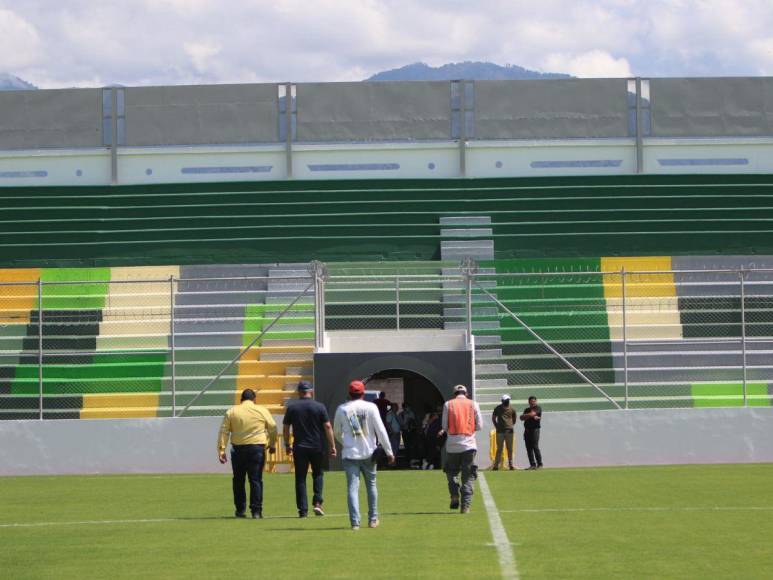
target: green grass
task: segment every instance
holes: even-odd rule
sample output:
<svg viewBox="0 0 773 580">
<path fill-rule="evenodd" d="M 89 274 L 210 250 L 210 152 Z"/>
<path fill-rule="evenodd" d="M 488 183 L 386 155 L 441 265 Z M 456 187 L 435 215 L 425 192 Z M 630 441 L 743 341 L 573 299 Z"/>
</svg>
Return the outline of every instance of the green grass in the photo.
<svg viewBox="0 0 773 580">
<path fill-rule="evenodd" d="M 500 578 L 497 554 L 478 488 L 469 517 L 448 511 L 445 480 L 440 472 L 385 472 L 379 474 L 381 528 L 352 532 L 347 523 L 343 474 L 336 472 L 326 475 L 326 517 L 298 520 L 295 516 L 292 475 L 266 475 L 265 520 L 237 520 L 231 517 L 230 480 L 224 475 L 50 477 L 0 478 L 0 525 L 54 522 L 59 525 L 0 527 L 0 569 L 7 578 L 161 577 L 165 578 L 254 577 L 275 578 L 324 577 L 337 578 Z M 773 464 L 551 470 L 485 473 L 511 544 L 521 578 L 766 578 L 773 555 L 773 496 L 770 492 Z M 74 522 L 114 520 L 114 523 L 86 524 Z"/>
</svg>

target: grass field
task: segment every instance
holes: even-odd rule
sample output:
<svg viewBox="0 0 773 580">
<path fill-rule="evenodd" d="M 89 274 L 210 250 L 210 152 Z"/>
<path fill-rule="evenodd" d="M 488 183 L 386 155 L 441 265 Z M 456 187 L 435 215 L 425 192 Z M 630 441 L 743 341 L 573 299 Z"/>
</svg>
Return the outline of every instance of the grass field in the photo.
<svg viewBox="0 0 773 580">
<path fill-rule="evenodd" d="M 292 475 L 267 475 L 264 520 L 238 520 L 232 517 L 229 478 L 219 475 L 52 477 L 0 478 L 0 578 L 293 578 L 502 578 L 497 549 L 478 485 L 471 515 L 449 512 L 444 478 L 440 472 L 384 472 L 379 474 L 381 528 L 350 531 L 347 521 L 343 474 L 337 472 L 326 475 L 326 517 L 300 520 L 295 517 Z M 486 472 L 485 477 L 507 537 L 502 550 L 512 549 L 520 578 L 770 578 L 773 561 L 773 464 L 550 470 L 531 472 Z"/>
</svg>

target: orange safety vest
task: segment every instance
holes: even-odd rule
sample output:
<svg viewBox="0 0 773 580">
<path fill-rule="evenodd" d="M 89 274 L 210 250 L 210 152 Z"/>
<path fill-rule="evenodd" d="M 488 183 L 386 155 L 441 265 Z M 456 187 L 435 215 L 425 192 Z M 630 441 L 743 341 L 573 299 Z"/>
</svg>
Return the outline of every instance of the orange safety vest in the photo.
<svg viewBox="0 0 773 580">
<path fill-rule="evenodd" d="M 453 399 L 448 402 L 448 433 L 451 435 L 473 435 L 475 431 L 475 411 L 473 401 L 464 397 L 459 397 Z"/>
</svg>

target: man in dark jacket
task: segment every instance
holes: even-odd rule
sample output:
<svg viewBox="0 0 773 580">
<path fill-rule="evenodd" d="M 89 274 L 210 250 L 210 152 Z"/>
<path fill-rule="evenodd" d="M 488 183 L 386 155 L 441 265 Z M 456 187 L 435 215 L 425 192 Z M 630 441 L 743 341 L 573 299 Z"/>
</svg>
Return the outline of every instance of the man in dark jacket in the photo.
<svg viewBox="0 0 773 580">
<path fill-rule="evenodd" d="M 517 420 L 517 414 L 514 408 L 510 404 L 510 395 L 503 395 L 501 398 L 501 404 L 494 409 L 492 416 L 492 422 L 496 431 L 496 452 L 492 470 L 498 470 L 502 460 L 502 455 L 503 449 L 506 445 L 507 451 L 508 466 L 510 470 L 514 470 L 513 459 L 513 439 L 514 427 Z"/>
<path fill-rule="evenodd" d="M 306 517 L 308 512 L 306 477 L 310 465 L 312 470 L 313 492 L 312 504 L 315 515 L 323 516 L 323 468 L 326 463 L 325 458 L 326 448 L 332 458 L 336 456 L 336 450 L 331 423 L 325 406 L 312 399 L 312 385 L 306 381 L 300 381 L 297 386 L 298 400 L 288 405 L 283 422 L 283 435 L 286 452 L 294 457 L 296 500 L 299 517 Z M 290 448 L 290 431 L 292 427 L 293 443 Z"/>
<path fill-rule="evenodd" d="M 530 465 L 529 469 L 537 469 L 543 467 L 541 452 L 539 446 L 539 442 L 541 430 L 542 409 L 537 403 L 537 398 L 533 396 L 528 398 L 529 406 L 524 411 L 520 418 L 524 423 L 524 440 Z"/>
</svg>

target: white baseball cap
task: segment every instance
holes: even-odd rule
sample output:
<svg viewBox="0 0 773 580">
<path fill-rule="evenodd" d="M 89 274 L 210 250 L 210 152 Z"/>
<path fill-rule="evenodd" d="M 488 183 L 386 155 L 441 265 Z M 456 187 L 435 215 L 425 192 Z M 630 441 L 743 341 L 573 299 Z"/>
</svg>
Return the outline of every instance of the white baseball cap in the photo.
<svg viewBox="0 0 773 580">
<path fill-rule="evenodd" d="M 512 398 L 509 395 L 505 394 L 506 395 L 502 395 L 501 400 L 502 401 L 508 401 Z"/>
<path fill-rule="evenodd" d="M 467 388 L 463 385 L 459 384 L 454 387 L 454 393 L 462 393 L 466 394 L 467 392 Z"/>
</svg>

